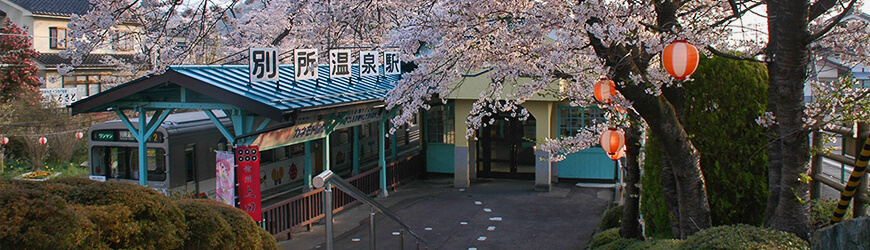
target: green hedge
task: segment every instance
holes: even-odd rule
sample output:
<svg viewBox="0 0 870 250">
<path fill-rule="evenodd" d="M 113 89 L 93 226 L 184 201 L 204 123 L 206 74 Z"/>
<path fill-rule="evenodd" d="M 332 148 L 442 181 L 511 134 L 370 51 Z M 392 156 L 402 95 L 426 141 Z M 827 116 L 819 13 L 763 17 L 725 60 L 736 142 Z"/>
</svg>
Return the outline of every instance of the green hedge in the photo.
<svg viewBox="0 0 870 250">
<path fill-rule="evenodd" d="M 624 207 L 623 205 L 619 205 L 611 208 L 605 211 L 600 222 L 599 226 L 599 230 L 603 231 L 604 230 L 616 227 L 620 227 L 622 219 Z"/>
<path fill-rule="evenodd" d="M 243 211 L 212 200 L 181 200 L 173 201 L 151 189 L 130 183 L 113 181 L 105 182 L 95 182 L 81 178 L 62 178 L 41 182 L 0 180 L 0 227 L 0 247 L 12 249 L 173 249 L 277 249 L 277 244 L 274 238 L 259 226 Z"/>
<path fill-rule="evenodd" d="M 621 239 L 619 232 L 619 227 L 613 228 L 602 231 L 594 235 L 587 247 L 593 249 L 603 246 L 619 239 Z"/>
<path fill-rule="evenodd" d="M 691 76 L 696 80 L 683 83 L 686 96 L 684 108 L 684 126 L 694 145 L 701 154 L 701 167 L 704 175 L 713 225 L 744 224 L 761 225 L 765 209 L 767 195 L 767 158 L 766 149 L 767 137 L 764 129 L 753 121 L 764 112 L 767 104 L 766 93 L 767 76 L 764 65 L 716 57 L 702 59 L 696 72 Z M 666 206 L 662 195 L 660 175 L 661 167 L 661 150 L 655 136 L 650 136 L 644 146 L 645 153 L 641 212 L 645 218 L 647 235 L 658 236 L 672 235 Z"/>
<path fill-rule="evenodd" d="M 720 226 L 700 231 L 691 236 L 686 239 L 680 249 L 809 249 L 808 243 L 795 235 L 777 230 L 741 224 L 734 225 Z"/>
</svg>

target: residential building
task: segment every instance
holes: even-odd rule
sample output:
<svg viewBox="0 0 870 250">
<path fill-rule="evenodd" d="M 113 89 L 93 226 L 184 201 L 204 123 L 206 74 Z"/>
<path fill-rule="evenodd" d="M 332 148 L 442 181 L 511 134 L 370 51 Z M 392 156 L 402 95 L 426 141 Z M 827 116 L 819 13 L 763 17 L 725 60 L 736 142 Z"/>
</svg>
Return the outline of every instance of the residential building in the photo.
<svg viewBox="0 0 870 250">
<path fill-rule="evenodd" d="M 117 73 L 114 66 L 101 63 L 101 59 L 106 56 L 111 56 L 129 61 L 132 61 L 134 50 L 133 41 L 127 38 L 115 45 L 99 47 L 83 59 L 81 64 L 76 66 L 75 70 L 66 75 L 59 75 L 57 67 L 62 64 L 71 65 L 71 59 L 63 58 L 58 53 L 68 48 L 68 25 L 73 14 L 85 15 L 90 7 L 88 0 L 0 0 L 0 21 L 4 22 L 8 20 L 22 28 L 33 37 L 33 47 L 40 54 L 35 60 L 39 69 L 39 78 L 44 79 L 42 88 L 77 88 L 77 99 L 80 99 L 100 92 L 108 88 L 100 80 L 100 79 Z M 118 32 L 116 38 L 127 37 L 124 32 Z M 135 29 L 135 25 L 130 25 L 129 30 Z"/>
</svg>

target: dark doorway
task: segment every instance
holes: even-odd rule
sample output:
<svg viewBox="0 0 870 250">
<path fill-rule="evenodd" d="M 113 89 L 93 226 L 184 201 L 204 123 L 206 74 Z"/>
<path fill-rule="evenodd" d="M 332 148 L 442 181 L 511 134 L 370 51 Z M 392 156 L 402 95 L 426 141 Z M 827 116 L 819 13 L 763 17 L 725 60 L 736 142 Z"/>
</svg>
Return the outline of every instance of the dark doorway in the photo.
<svg viewBox="0 0 870 250">
<path fill-rule="evenodd" d="M 536 128 L 536 119 L 530 115 L 525 121 L 521 121 L 517 118 L 504 114 L 492 116 L 493 123 L 479 129 L 477 148 L 477 167 L 479 177 L 486 178 L 534 179 L 535 173 L 535 158 L 534 151 Z"/>
</svg>

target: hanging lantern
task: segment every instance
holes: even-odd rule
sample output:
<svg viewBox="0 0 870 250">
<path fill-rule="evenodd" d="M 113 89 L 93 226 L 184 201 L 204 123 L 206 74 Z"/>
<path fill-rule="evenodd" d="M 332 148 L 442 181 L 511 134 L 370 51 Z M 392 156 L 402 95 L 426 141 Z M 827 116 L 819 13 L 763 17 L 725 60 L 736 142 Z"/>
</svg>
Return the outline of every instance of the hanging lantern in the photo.
<svg viewBox="0 0 870 250">
<path fill-rule="evenodd" d="M 622 148 L 623 150 L 625 140 L 623 131 L 619 129 L 615 128 L 609 128 L 601 134 L 600 142 L 601 146 L 607 154 L 611 159 L 616 160 L 622 157 Z"/>
<path fill-rule="evenodd" d="M 662 53 L 662 62 L 667 72 L 673 76 L 678 80 L 683 80 L 694 72 L 697 68 L 699 60 L 698 50 L 692 45 L 685 40 L 676 40 L 666 47 Z"/>
<path fill-rule="evenodd" d="M 9 138 L 4 136 L 1 138 L 0 139 L 0 143 L 2 143 L 2 145 L 6 145 L 9 141 Z"/>
<path fill-rule="evenodd" d="M 621 115 L 626 115 L 627 111 L 627 109 L 623 109 L 619 107 L 614 107 L 617 112 Z"/>
<path fill-rule="evenodd" d="M 611 80 L 606 78 L 602 78 L 601 80 L 594 84 L 594 96 L 599 102 L 607 104 L 611 103 L 612 96 L 616 93 L 615 86 L 614 82 Z"/>
<path fill-rule="evenodd" d="M 81 140 L 82 139 L 84 135 L 83 132 L 79 131 L 78 130 L 75 134 L 75 137 L 79 140 Z"/>
<path fill-rule="evenodd" d="M 38 141 L 41 145 L 45 145 L 47 142 L 47 138 L 43 136 L 39 137 Z"/>
</svg>

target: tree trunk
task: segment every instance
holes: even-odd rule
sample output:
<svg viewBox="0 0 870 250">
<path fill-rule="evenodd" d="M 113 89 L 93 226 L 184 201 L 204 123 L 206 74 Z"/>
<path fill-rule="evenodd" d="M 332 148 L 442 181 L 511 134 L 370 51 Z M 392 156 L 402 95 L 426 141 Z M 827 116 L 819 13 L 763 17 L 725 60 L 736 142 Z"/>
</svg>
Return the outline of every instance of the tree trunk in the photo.
<svg viewBox="0 0 870 250">
<path fill-rule="evenodd" d="M 640 144 L 641 131 L 640 122 L 640 117 L 632 111 L 629 111 L 629 118 L 631 125 L 626 131 L 625 135 L 626 155 L 625 173 L 626 191 L 624 194 L 624 205 L 623 216 L 620 231 L 621 238 L 628 238 L 643 239 L 642 231 L 640 227 L 639 218 L 639 209 L 640 189 L 637 185 L 640 179 L 640 166 L 638 160 L 641 145 Z"/>
<path fill-rule="evenodd" d="M 809 2 L 804 0 L 770 0 L 768 4 L 768 24 L 770 40 L 768 45 L 769 95 L 769 103 L 774 105 L 773 113 L 778 124 L 776 134 L 779 141 L 773 141 L 780 147 L 779 155 L 771 155 L 781 158 L 781 167 L 775 166 L 770 167 L 771 174 L 778 169 L 780 187 L 776 203 L 767 206 L 777 206 L 766 210 L 774 210 L 773 218 L 767 224 L 776 229 L 792 233 L 806 240 L 810 239 L 811 229 L 809 219 L 809 184 L 802 181 L 809 170 L 809 131 L 803 128 L 804 108 L 803 94 L 804 84 L 807 79 L 807 71 L 809 56 L 809 43 L 808 16 Z M 771 158 L 771 162 L 779 161 Z"/>
</svg>

